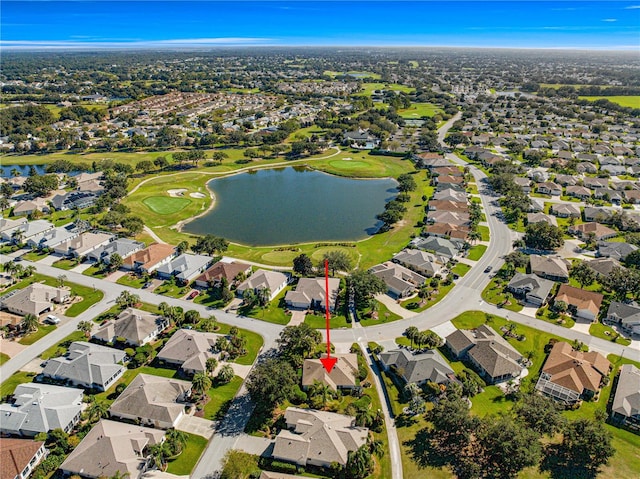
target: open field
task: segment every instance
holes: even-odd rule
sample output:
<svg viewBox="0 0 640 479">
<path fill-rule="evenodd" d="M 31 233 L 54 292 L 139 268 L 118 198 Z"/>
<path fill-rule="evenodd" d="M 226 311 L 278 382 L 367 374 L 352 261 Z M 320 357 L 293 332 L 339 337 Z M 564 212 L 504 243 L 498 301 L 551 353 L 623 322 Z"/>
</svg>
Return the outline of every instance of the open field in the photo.
<svg viewBox="0 0 640 479">
<path fill-rule="evenodd" d="M 378 155 L 372 155 L 365 151 L 354 150 L 342 151 L 337 155 L 325 160 L 318 160 L 311 162 L 308 166 L 315 169 L 339 176 L 359 178 L 375 178 L 396 177 L 403 173 L 406 173 L 414 170 L 413 164 L 409 161 L 401 158 Z"/>
<path fill-rule="evenodd" d="M 323 74 L 334 78 L 338 76 L 345 75 L 349 75 L 360 78 L 365 78 L 380 79 L 380 75 L 375 73 L 363 71 L 355 71 L 341 72 L 329 70 L 325 70 Z"/>
<path fill-rule="evenodd" d="M 579 96 L 579 99 L 585 99 L 583 100 L 593 101 L 601 99 L 605 99 L 618 104 L 625 107 L 636 108 L 640 108 L 640 95 L 634 96 Z"/>
<path fill-rule="evenodd" d="M 357 95 L 366 96 L 371 96 L 375 90 L 384 90 L 399 91 L 407 93 L 415 92 L 415 88 L 397 84 L 388 84 L 375 82 L 373 83 L 363 83 L 363 90 Z"/>
<path fill-rule="evenodd" d="M 178 212 L 188 206 L 192 201 L 188 198 L 181 198 L 161 196 L 152 196 L 144 199 L 143 202 L 149 209 L 155 213 L 162 215 L 170 215 Z"/>
<path fill-rule="evenodd" d="M 437 114 L 443 112 L 440 108 L 435 105 L 431 103 L 416 103 L 411 105 L 408 109 L 402 109 L 398 110 L 398 114 L 404 118 L 413 119 L 418 119 L 424 117 L 432 117 Z"/>
</svg>

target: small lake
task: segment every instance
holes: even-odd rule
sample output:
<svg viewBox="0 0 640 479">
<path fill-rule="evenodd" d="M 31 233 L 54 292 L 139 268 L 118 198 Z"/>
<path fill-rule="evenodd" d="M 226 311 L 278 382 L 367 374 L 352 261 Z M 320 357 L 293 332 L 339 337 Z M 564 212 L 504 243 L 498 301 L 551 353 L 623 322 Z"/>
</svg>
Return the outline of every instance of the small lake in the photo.
<svg viewBox="0 0 640 479">
<path fill-rule="evenodd" d="M 20 176 L 26 177 L 30 176 L 31 167 L 35 168 L 37 175 L 42 175 L 46 174 L 46 165 L 10 165 L 12 164 L 5 165 L 3 162 L 0 166 L 1 169 L 0 173 L 0 177 L 5 178 L 10 178 L 14 176 L 12 173 L 13 170 L 20 172 Z M 69 176 L 75 176 L 81 173 L 83 171 L 76 171 L 67 173 L 65 173 Z"/>
<path fill-rule="evenodd" d="M 214 208 L 205 215 L 185 225 L 182 231 L 198 234 L 214 234 L 238 243 L 254 246 L 262 246 L 323 241 L 349 241 L 361 239 L 376 232 L 382 223 L 374 217 L 384 210 L 384 205 L 397 195 L 396 181 L 391 179 L 358 180 L 334 176 L 317 171 L 289 167 L 278 169 L 260 170 L 213 180 L 208 183 L 216 198 Z"/>
</svg>

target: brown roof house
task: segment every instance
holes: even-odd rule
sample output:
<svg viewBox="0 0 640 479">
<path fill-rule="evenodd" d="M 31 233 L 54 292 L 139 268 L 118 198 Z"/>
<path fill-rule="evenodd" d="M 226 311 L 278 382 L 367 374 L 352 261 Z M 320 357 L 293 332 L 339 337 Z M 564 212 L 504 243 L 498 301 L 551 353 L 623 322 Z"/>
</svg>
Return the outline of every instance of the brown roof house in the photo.
<svg viewBox="0 0 640 479">
<path fill-rule="evenodd" d="M 147 248 L 136 252 L 130 256 L 124 259 L 123 268 L 139 272 L 144 272 L 151 273 L 164 264 L 168 263 L 172 258 L 176 256 L 176 250 L 171 244 L 150 244 Z"/>
<path fill-rule="evenodd" d="M 352 353 L 346 354 L 336 354 L 337 362 L 329 374 L 319 359 L 305 359 L 302 371 L 302 385 L 305 389 L 317 381 L 329 386 L 334 390 L 355 388 L 358 384 L 357 378 L 358 370 L 357 355 Z"/>
<path fill-rule="evenodd" d="M 92 337 L 103 342 L 114 342 L 118 338 L 124 338 L 126 343 L 133 345 L 140 346 L 156 339 L 159 334 L 169 326 L 169 320 L 165 317 L 134 308 L 127 308 L 119 314 L 116 319 L 107 321 L 94 333 Z"/>
<path fill-rule="evenodd" d="M 466 358 L 472 363 L 484 380 L 491 384 L 507 381 L 517 377 L 521 374 L 525 366 L 525 360 L 507 341 L 486 325 L 481 325 L 475 330 L 458 330 L 446 337 L 446 345 L 455 357 L 459 359 Z"/>
<path fill-rule="evenodd" d="M 611 419 L 616 423 L 625 425 L 637 431 L 640 430 L 640 370 L 635 365 L 629 364 L 624 364 L 620 369 L 618 377 L 617 386 L 611 410 Z"/>
<path fill-rule="evenodd" d="M 586 353 L 574 350 L 568 342 L 557 342 L 552 348 L 541 372 L 540 377 L 535 387 L 540 392 L 556 400 L 569 405 L 574 404 L 582 399 L 591 399 L 600 390 L 602 379 L 609 374 L 611 364 L 605 357 L 595 351 Z"/>
<path fill-rule="evenodd" d="M 614 230 L 597 222 L 591 222 L 587 223 L 570 226 L 568 232 L 581 238 L 587 238 L 591 236 L 596 240 L 603 240 L 617 236 L 618 233 Z"/>
<path fill-rule="evenodd" d="M 530 262 L 531 272 L 539 276 L 553 281 L 566 282 L 569 278 L 569 274 L 568 270 L 570 263 L 566 260 L 557 256 L 545 256 L 532 254 L 529 258 Z"/>
<path fill-rule="evenodd" d="M 216 286 L 221 282 L 223 278 L 227 281 L 229 285 L 233 284 L 236 277 L 241 274 L 249 275 L 251 271 L 251 265 L 237 262 L 224 262 L 220 261 L 214 264 L 203 273 L 195 279 L 195 285 L 202 288 L 206 288 L 210 286 Z"/>
<path fill-rule="evenodd" d="M 369 270 L 373 274 L 384 281 L 390 294 L 399 298 L 405 297 L 413 293 L 415 289 L 425 283 L 427 278 L 405 267 L 390 261 L 374 266 Z"/>
<path fill-rule="evenodd" d="M 101 477 L 112 477 L 118 472 L 126 474 L 129 479 L 139 479 L 149 466 L 149 460 L 148 447 L 163 442 L 165 431 L 107 420 L 100 420 L 70 454 L 60 467 L 65 475 L 78 475 L 82 477 L 94 479 Z"/>
<path fill-rule="evenodd" d="M 326 306 L 325 277 L 319 278 L 300 278 L 295 290 L 288 291 L 285 296 L 285 302 L 289 307 L 303 309 L 318 309 L 325 310 Z M 340 286 L 340 278 L 329 278 L 329 307 L 332 312 L 335 308 Z"/>
<path fill-rule="evenodd" d="M 35 441 L 27 439 L 5 438 L 0 438 L 0 475 L 0 479 L 27 479 L 36 467 L 46 456 L 48 451 L 44 446 L 44 441 Z"/>
<path fill-rule="evenodd" d="M 200 332 L 188 329 L 180 329 L 173 335 L 158 354 L 156 359 L 167 364 L 180 367 L 187 374 L 194 374 L 197 372 L 205 372 L 207 359 L 218 356 L 213 351 L 216 342 L 221 335 L 207 332 Z"/>
<path fill-rule="evenodd" d="M 109 412 L 111 417 L 134 421 L 142 425 L 165 429 L 175 427 L 184 414 L 185 406 L 191 394 L 191 382 L 145 374 L 138 374 L 110 407 Z"/>
<path fill-rule="evenodd" d="M 569 306 L 569 310 L 577 317 L 591 321 L 595 321 L 599 313 L 600 307 L 604 298 L 602 294 L 588 291 L 563 284 L 560 287 L 556 295 L 555 301 L 563 301 Z"/>
<path fill-rule="evenodd" d="M 355 427 L 355 417 L 328 412 L 291 407 L 286 410 L 284 417 L 287 427 L 277 435 L 273 455 L 275 459 L 302 465 L 312 465 L 328 468 L 334 462 L 343 466 L 347 463 L 349 451 L 354 451 L 366 443 L 369 432 L 367 428 Z"/>
<path fill-rule="evenodd" d="M 0 298 L 0 307 L 7 310 L 12 313 L 24 316 L 28 314 L 33 314 L 37 316 L 53 309 L 53 303 L 61 304 L 68 301 L 70 293 L 68 289 L 58 288 L 38 283 L 34 283 L 20 290 L 15 290 Z"/>
</svg>

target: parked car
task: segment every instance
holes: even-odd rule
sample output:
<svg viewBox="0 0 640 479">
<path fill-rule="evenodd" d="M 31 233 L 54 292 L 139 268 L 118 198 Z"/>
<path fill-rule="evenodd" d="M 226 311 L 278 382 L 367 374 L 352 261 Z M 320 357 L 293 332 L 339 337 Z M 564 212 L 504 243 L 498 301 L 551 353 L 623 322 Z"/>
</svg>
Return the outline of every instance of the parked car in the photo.
<svg viewBox="0 0 640 479">
<path fill-rule="evenodd" d="M 492 267 L 491 265 L 489 266 L 486 268 L 485 267 L 484 273 L 488 273 L 492 271 Z"/>
<path fill-rule="evenodd" d="M 61 319 L 56 316 L 52 315 L 48 315 L 44 321 L 50 324 L 56 324 L 60 323 Z"/>
<path fill-rule="evenodd" d="M 152 284 L 152 282 L 147 282 L 141 287 L 144 289 L 149 288 Z"/>
<path fill-rule="evenodd" d="M 199 291 L 195 290 L 189 294 L 189 295 L 187 299 L 191 300 L 192 299 L 193 299 L 199 295 Z"/>
</svg>

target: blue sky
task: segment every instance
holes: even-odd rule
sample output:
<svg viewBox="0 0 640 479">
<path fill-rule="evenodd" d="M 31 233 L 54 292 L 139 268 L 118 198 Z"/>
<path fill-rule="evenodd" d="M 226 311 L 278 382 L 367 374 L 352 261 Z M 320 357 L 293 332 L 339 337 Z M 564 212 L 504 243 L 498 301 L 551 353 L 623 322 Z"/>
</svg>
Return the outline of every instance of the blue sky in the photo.
<svg viewBox="0 0 640 479">
<path fill-rule="evenodd" d="M 100 47 L 111 48 L 260 45 L 399 46 L 441 46 L 606 49 L 640 51 L 640 1 L 494 1 L 319 1 L 154 1 L 18 1 L 2 0 L 0 45 L 3 49 Z"/>
</svg>

